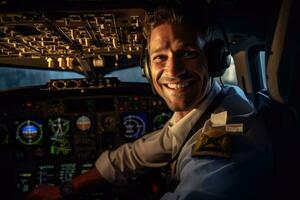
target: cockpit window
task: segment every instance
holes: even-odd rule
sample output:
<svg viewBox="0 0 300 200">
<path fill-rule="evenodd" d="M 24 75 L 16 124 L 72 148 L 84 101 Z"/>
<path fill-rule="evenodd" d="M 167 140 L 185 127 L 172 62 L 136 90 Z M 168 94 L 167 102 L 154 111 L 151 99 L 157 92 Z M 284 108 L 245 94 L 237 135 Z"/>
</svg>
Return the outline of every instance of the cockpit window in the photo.
<svg viewBox="0 0 300 200">
<path fill-rule="evenodd" d="M 235 64 L 233 59 L 231 56 L 231 62 L 229 67 L 222 76 L 221 79 L 223 83 L 227 84 L 238 85 L 237 78 L 236 70 L 235 68 Z M 218 78 L 214 78 L 218 81 L 219 81 L 221 80 L 217 77 Z"/>
<path fill-rule="evenodd" d="M 75 72 L 66 71 L 50 70 L 32 69 L 28 69 L 17 67 L 14 68 L 10 67 L 1 67 L 0 70 L 0 90 L 4 90 L 16 88 L 21 87 L 33 86 L 42 85 L 46 84 L 49 80 L 54 79 L 86 78 L 85 77 L 85 76 L 79 73 Z"/>
<path fill-rule="evenodd" d="M 267 85 L 266 72 L 265 54 L 265 51 L 260 51 L 258 55 L 259 70 L 259 75 L 261 76 L 259 76 L 261 80 L 260 79 L 261 86 L 262 88 L 260 89 L 267 89 Z"/>
<path fill-rule="evenodd" d="M 122 69 L 116 70 L 117 71 L 112 71 L 104 76 L 107 77 L 117 77 L 120 81 L 125 82 L 147 82 L 147 80 L 146 78 L 142 76 L 142 72 L 140 67 L 138 66 L 134 67 Z"/>
</svg>

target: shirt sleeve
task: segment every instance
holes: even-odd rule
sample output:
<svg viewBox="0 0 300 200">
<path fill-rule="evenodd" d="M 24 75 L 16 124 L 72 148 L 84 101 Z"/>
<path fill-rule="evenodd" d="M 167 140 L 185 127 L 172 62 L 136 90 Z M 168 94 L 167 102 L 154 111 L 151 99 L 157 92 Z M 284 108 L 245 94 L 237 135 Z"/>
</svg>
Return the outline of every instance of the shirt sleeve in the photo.
<svg viewBox="0 0 300 200">
<path fill-rule="evenodd" d="M 106 180 L 112 183 L 117 184 L 122 184 L 126 183 L 126 177 L 133 175 L 138 172 L 142 170 L 146 167 L 161 167 L 165 165 L 170 158 L 172 150 L 172 140 L 171 135 L 168 131 L 168 125 L 165 125 L 163 129 L 156 131 L 141 138 L 131 143 L 124 144 L 115 150 L 113 151 L 106 151 L 100 155 L 95 164 L 95 165 L 98 170 Z"/>
</svg>

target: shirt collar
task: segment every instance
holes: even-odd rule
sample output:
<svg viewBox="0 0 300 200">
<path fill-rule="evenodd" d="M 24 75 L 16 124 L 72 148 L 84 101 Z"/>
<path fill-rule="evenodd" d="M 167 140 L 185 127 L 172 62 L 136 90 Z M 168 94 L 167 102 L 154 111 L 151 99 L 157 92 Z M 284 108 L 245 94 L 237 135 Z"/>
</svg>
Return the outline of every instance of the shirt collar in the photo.
<svg viewBox="0 0 300 200">
<path fill-rule="evenodd" d="M 214 98 L 216 97 L 221 90 L 221 88 L 219 84 L 215 81 L 213 81 L 211 90 L 210 90 L 208 95 L 198 107 L 193 109 L 185 116 L 181 119 L 175 123 L 173 123 L 176 113 L 177 112 L 174 113 L 172 117 L 169 121 L 168 123 L 169 129 L 175 137 L 185 138 L 185 137 L 194 125 L 199 118 L 205 111 Z"/>
</svg>

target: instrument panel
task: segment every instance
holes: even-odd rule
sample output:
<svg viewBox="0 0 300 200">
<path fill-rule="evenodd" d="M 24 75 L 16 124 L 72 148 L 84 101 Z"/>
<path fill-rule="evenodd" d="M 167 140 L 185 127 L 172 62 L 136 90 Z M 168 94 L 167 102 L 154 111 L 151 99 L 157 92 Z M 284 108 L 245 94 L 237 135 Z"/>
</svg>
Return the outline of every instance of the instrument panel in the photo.
<svg viewBox="0 0 300 200">
<path fill-rule="evenodd" d="M 10 189 L 15 195 L 14 199 L 21 199 L 29 191 L 39 184 L 46 184 L 53 185 L 69 180 L 74 176 L 82 173 L 94 166 L 94 162 L 101 153 L 108 149 L 113 149 L 124 143 L 133 141 L 152 131 L 160 129 L 171 116 L 171 112 L 167 108 L 162 99 L 151 94 L 151 87 L 141 84 L 137 90 L 132 84 L 126 91 L 136 91 L 131 94 L 125 94 L 126 92 L 119 90 L 122 84 L 116 88 L 108 88 L 107 94 L 101 94 L 100 89 L 91 89 L 88 94 L 75 90 L 64 90 L 48 91 L 37 89 L 27 92 L 24 99 L 15 96 L 11 103 L 1 104 L 0 129 L 0 140 L 1 154 L 8 162 L 0 167 L 1 173 L 9 172 L 13 174 L 13 185 Z M 90 192 L 84 199 L 103 199 L 104 192 Z M 43 96 L 46 91 L 49 96 Z"/>
<path fill-rule="evenodd" d="M 34 9 L 19 11 L 14 11 L 5 10 L 0 13 L 0 62 L 19 65 L 38 66 L 46 66 L 50 68 L 69 69 L 80 71 L 84 71 L 88 70 L 92 67 L 102 67 L 111 65 L 120 66 L 123 62 L 127 63 L 141 54 L 143 47 L 143 39 L 141 31 L 142 27 L 142 21 L 146 12 L 143 8 L 125 9 L 99 10 L 102 5 L 97 5 L 98 10 L 80 7 L 80 10 L 70 10 L 70 5 L 65 9 L 55 9 L 51 11 L 38 10 Z"/>
</svg>

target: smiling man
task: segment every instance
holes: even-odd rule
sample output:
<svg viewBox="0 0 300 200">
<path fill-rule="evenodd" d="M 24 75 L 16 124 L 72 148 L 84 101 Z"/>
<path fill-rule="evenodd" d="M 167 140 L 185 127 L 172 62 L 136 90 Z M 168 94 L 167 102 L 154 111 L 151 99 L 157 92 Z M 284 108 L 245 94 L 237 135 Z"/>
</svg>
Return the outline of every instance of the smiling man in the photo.
<svg viewBox="0 0 300 200">
<path fill-rule="evenodd" d="M 162 24 L 152 30 L 149 42 L 149 51 L 153 84 L 157 93 L 165 100 L 170 109 L 178 113 L 183 117 L 200 103 L 211 87 L 207 64 L 204 58 L 201 37 L 195 30 L 182 24 L 173 25 L 169 24 Z"/>
<path fill-rule="evenodd" d="M 148 77 L 155 90 L 165 101 L 174 114 L 162 129 L 149 134 L 131 143 L 125 144 L 115 150 L 104 152 L 97 160 L 94 168 L 84 174 L 74 178 L 71 182 L 65 183 L 60 187 L 42 186 L 38 187 L 27 197 L 41 199 L 58 199 L 62 196 L 67 196 L 85 186 L 98 182 L 109 182 L 113 184 L 126 184 L 129 177 L 148 168 L 156 168 L 172 165 L 172 177 L 176 183 L 161 198 L 166 199 L 253 199 L 257 194 L 256 187 L 268 176 L 270 164 L 270 147 L 268 139 L 265 135 L 264 128 L 260 121 L 252 104 L 238 87 L 228 86 L 220 86 L 214 79 L 216 66 L 210 65 L 215 62 L 208 59 L 212 57 L 218 60 L 221 54 L 221 67 L 226 68 L 226 60 L 222 56 L 228 56 L 224 46 L 217 45 L 213 46 L 221 53 L 215 56 L 209 55 L 208 45 L 213 42 L 206 40 L 206 27 L 197 20 L 198 24 L 194 24 L 196 15 L 192 15 L 190 10 L 179 10 L 172 8 L 163 8 L 147 15 L 145 21 L 144 32 L 149 53 L 147 65 Z"/>
</svg>

